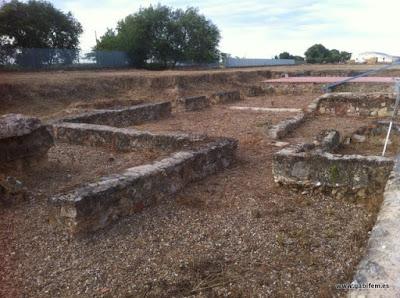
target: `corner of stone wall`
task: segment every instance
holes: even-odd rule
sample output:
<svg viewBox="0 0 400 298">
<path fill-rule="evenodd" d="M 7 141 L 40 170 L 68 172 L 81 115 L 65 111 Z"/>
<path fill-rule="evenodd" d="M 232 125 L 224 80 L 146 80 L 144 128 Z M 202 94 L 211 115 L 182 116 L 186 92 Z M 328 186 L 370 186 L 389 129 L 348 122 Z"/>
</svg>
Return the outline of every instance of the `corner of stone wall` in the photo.
<svg viewBox="0 0 400 298">
<path fill-rule="evenodd" d="M 367 251 L 357 268 L 354 278 L 353 285 L 361 287 L 366 286 L 368 288 L 350 290 L 348 297 L 400 297 L 400 199 L 400 156 L 398 155 L 395 160 L 395 165 L 386 186 L 384 194 L 384 199 L 380 209 L 376 223 L 371 232 L 367 247 Z M 371 285 L 389 286 L 387 288 L 382 289 L 370 288 Z"/>
</svg>

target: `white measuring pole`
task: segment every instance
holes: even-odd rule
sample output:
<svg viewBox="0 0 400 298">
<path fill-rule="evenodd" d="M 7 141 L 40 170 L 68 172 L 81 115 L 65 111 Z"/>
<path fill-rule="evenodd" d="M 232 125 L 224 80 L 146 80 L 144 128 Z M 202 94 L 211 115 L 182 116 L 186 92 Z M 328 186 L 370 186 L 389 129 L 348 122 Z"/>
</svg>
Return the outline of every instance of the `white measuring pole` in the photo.
<svg viewBox="0 0 400 298">
<path fill-rule="evenodd" d="M 396 100 L 393 112 L 389 126 L 383 149 L 382 156 L 384 156 L 386 151 L 390 135 L 393 124 L 393 122 L 397 114 L 398 109 L 399 105 L 400 97 L 400 80 L 398 79 L 397 78 L 395 84 Z"/>
</svg>

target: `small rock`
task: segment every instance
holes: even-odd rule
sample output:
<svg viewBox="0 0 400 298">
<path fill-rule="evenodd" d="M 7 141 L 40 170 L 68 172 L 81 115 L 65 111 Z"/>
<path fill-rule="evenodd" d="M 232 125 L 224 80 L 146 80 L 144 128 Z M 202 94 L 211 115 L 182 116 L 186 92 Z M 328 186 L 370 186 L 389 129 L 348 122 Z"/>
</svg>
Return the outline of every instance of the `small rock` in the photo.
<svg viewBox="0 0 400 298">
<path fill-rule="evenodd" d="M 22 182 L 13 177 L 8 177 L 5 179 L 1 179 L 0 177 L 0 204 L 6 205 L 7 206 L 15 204 L 28 198 L 28 193 L 25 187 L 24 188 Z"/>
<path fill-rule="evenodd" d="M 31 117 L 20 114 L 7 114 L 0 117 L 0 139 L 4 139 L 14 137 L 26 135 L 39 128 L 42 124 L 38 118 Z"/>
<path fill-rule="evenodd" d="M 343 141 L 344 146 L 345 145 L 349 145 L 351 142 L 351 138 L 350 137 L 346 137 Z"/>
<path fill-rule="evenodd" d="M 252 209 L 251 212 L 251 216 L 254 218 L 261 218 L 262 216 L 262 214 L 260 210 L 258 209 Z"/>
<path fill-rule="evenodd" d="M 358 143 L 362 143 L 366 141 L 366 136 L 355 134 L 353 134 L 351 139 L 353 139 L 351 140 Z"/>
<path fill-rule="evenodd" d="M 282 142 L 278 141 L 276 142 L 274 142 L 273 145 L 277 147 L 284 147 L 290 144 L 291 143 L 286 142 Z"/>
<path fill-rule="evenodd" d="M 377 113 L 379 117 L 384 117 L 388 115 L 388 111 L 387 108 L 381 108 L 383 109 L 379 109 Z"/>
<path fill-rule="evenodd" d="M 20 114 L 8 114 L 6 115 L 0 116 L 0 143 L 1 147 L 0 158 L 0 166 L 4 163 L 8 163 L 20 160 L 24 160 L 28 159 L 38 161 L 45 157 L 48 150 L 54 143 L 53 138 L 46 126 L 42 124 L 38 118 L 31 117 Z"/>
<path fill-rule="evenodd" d="M 365 189 L 361 189 L 357 192 L 357 196 L 361 198 L 366 198 L 367 194 L 366 195 L 366 191 Z"/>
</svg>

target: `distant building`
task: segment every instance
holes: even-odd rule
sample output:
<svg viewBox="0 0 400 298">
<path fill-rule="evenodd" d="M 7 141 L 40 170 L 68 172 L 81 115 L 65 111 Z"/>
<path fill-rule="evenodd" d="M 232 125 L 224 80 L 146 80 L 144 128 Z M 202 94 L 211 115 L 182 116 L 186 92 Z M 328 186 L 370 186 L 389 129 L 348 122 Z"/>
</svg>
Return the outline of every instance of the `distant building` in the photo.
<svg viewBox="0 0 400 298">
<path fill-rule="evenodd" d="M 364 52 L 362 53 L 353 55 L 351 59 L 357 63 L 392 63 L 398 60 L 400 60 L 400 57 L 398 56 L 389 55 L 384 53 L 378 52 Z"/>
</svg>

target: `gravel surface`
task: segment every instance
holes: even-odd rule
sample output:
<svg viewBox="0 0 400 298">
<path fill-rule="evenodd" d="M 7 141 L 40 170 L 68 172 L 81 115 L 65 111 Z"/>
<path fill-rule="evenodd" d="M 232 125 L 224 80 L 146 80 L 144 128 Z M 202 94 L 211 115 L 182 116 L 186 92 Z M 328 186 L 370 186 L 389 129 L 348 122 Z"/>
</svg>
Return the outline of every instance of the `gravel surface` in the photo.
<svg viewBox="0 0 400 298">
<path fill-rule="evenodd" d="M 13 168 L 9 169 L 3 169 L 2 173 L 7 176 L 12 176 L 21 181 L 28 189 L 32 191 L 35 197 L 45 198 L 59 193 L 70 191 L 86 182 L 92 182 L 104 176 L 121 172 L 127 168 L 137 166 L 167 157 L 171 153 L 170 151 L 137 149 L 127 153 L 122 153 L 112 152 L 105 149 L 85 146 L 62 144 L 57 144 L 48 150 L 48 160 L 38 165 L 35 165 L 29 168 L 24 172 L 20 172 Z"/>
<path fill-rule="evenodd" d="M 328 129 L 334 129 L 340 132 L 341 139 L 345 136 L 350 136 L 359 128 L 373 123 L 378 119 L 374 118 L 370 118 L 351 116 L 347 116 L 320 115 L 306 120 L 302 125 L 287 136 L 285 140 L 292 143 L 309 142 L 313 142 L 316 132 Z"/>
<path fill-rule="evenodd" d="M 10 208 L 0 210 L 0 261 L 7 266 L 0 266 L 0 296 L 9 297 L 144 297 L 179 297 L 188 296 L 205 297 L 226 296 L 230 297 L 275 296 L 307 297 L 318 296 L 343 296 L 345 292 L 336 292 L 334 284 L 350 282 L 354 269 L 364 252 L 369 230 L 375 221 L 377 208 L 364 202 L 352 202 L 336 199 L 322 194 L 280 187 L 273 182 L 271 171 L 272 154 L 279 150 L 265 134 L 265 125 L 276 123 L 289 115 L 228 110 L 227 106 L 215 106 L 205 111 L 176 114 L 173 118 L 137 127 L 154 131 L 187 131 L 235 137 L 239 140 L 238 161 L 232 168 L 190 185 L 175 197 L 122 220 L 108 228 L 83 239 L 71 239 L 48 224 L 46 201 L 40 197 Z M 308 126 L 307 134 L 316 135 L 321 126 Z M 273 106 L 284 107 L 284 98 L 280 97 Z M 95 161 L 86 163 L 82 158 L 83 168 L 95 166 Z M 331 122 L 331 128 L 340 123 L 339 119 Z M 293 107 L 301 106 L 312 100 L 304 98 L 304 102 Z M 251 105 L 251 99 L 241 103 Z M 293 140 L 298 136 L 294 133 Z"/>
</svg>

